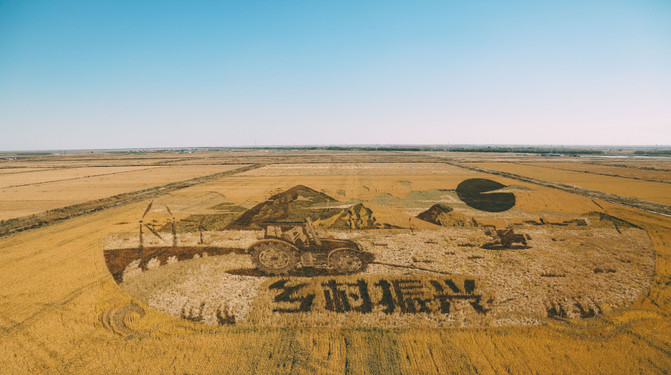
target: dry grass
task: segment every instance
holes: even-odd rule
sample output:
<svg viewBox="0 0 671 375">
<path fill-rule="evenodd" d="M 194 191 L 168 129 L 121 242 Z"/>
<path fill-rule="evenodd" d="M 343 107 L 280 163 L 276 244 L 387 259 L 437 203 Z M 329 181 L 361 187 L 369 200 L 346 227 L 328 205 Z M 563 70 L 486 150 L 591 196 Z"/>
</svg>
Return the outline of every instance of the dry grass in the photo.
<svg viewBox="0 0 671 375">
<path fill-rule="evenodd" d="M 8 219 L 93 200 L 173 182 L 234 169 L 241 165 L 226 165 L 224 166 L 194 166 L 154 167 L 150 169 L 128 170 L 122 173 L 98 176 L 72 180 L 55 181 L 42 184 L 0 189 L 0 220 Z M 12 184 L 11 175 L 5 176 L 9 184 Z M 62 173 L 72 173 L 64 169 Z"/>
<path fill-rule="evenodd" d="M 547 162 L 543 163 L 524 163 L 527 165 L 552 168 L 564 170 L 600 174 L 646 180 L 666 182 L 671 182 L 671 171 L 655 170 L 616 166 L 595 164 L 591 163 L 581 163 L 575 162 L 571 163 L 563 162 Z"/>
<path fill-rule="evenodd" d="M 9 174 L 19 174 L 29 172 L 44 170 L 41 168 L 28 168 L 16 167 L 14 168 L 0 168 L 0 175 Z"/>
<path fill-rule="evenodd" d="M 147 201 L 96 213 L 0 239 L 0 365 L 4 373 L 260 373 L 320 373 L 525 373 L 665 373 L 671 366 L 671 226 L 667 217 L 600 202 L 609 213 L 641 226 L 649 233 L 656 256 L 655 275 L 648 291 L 641 294 L 633 304 L 604 313 L 593 319 L 563 321 L 546 319 L 539 326 L 459 329 L 412 329 L 271 328 L 205 325 L 167 315 L 130 296 L 114 282 L 106 268 L 102 253 L 104 239 L 115 233 L 134 232 L 138 213 L 146 207 Z M 262 201 L 270 190 L 287 188 L 300 183 L 335 194 L 342 189 L 349 196 L 366 196 L 374 189 L 384 193 L 386 188 L 401 199 L 409 188 L 399 181 L 410 180 L 412 189 L 454 188 L 460 177 L 427 173 L 404 178 L 410 167 L 403 172 L 374 176 L 360 175 L 322 176 L 238 176 L 196 186 L 171 194 L 191 196 L 210 191 L 219 191 L 229 200 L 248 203 Z M 582 199 L 565 193 L 554 196 L 549 189 L 530 187 L 529 198 L 519 198 L 519 210 L 544 202 L 547 212 Z M 648 194 L 646 185 L 627 185 L 636 196 Z M 18 191 L 11 201 L 15 210 L 19 210 L 22 196 Z M 592 210 L 586 203 L 562 214 Z M 105 190 L 102 184 L 88 188 Z M 483 175 L 465 171 L 469 177 Z M 215 166 L 206 173 L 217 172 Z M 82 190 L 76 194 L 93 194 Z M 515 183 L 496 178 L 506 184 Z"/>
<path fill-rule="evenodd" d="M 39 170 L 28 173 L 5 175 L 0 175 L 0 189 L 6 189 L 9 187 L 13 187 L 44 183 L 56 181 L 72 180 L 98 176 L 108 175 L 141 170 L 146 170 L 147 167 L 90 167 L 88 168 L 78 168 L 56 169 Z"/>
<path fill-rule="evenodd" d="M 584 173 L 560 170 L 538 166 L 531 166 L 512 163 L 473 163 L 479 167 L 496 170 L 549 181 L 578 186 L 587 189 L 605 192 L 627 197 L 631 197 L 641 199 L 647 201 L 669 205 L 671 204 L 671 197 L 669 194 L 669 185 L 665 183 L 634 180 L 625 178 L 588 174 Z"/>
</svg>

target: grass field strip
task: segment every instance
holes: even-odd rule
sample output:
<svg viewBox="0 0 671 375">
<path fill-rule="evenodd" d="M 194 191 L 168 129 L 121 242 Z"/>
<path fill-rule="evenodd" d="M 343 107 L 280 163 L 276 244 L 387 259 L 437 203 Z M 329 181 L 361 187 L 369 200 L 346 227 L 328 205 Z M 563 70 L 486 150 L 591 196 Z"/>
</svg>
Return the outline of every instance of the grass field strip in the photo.
<svg viewBox="0 0 671 375">
<path fill-rule="evenodd" d="M 90 202 L 86 202 L 65 207 L 51 210 L 42 213 L 0 221 L 0 237 L 6 236 L 11 234 L 29 229 L 41 227 L 55 222 L 90 213 L 135 202 L 152 197 L 158 194 L 163 194 L 213 180 L 262 167 L 265 164 L 254 164 L 231 170 L 186 180 L 153 187 L 129 193 L 120 194 Z"/>
<path fill-rule="evenodd" d="M 586 162 L 586 164 L 592 164 L 604 166 L 617 167 L 636 169 L 644 170 L 659 171 L 671 172 L 671 169 L 665 168 L 650 167 L 644 166 L 630 165 L 624 164 L 608 163 L 596 161 L 589 161 L 591 162 Z"/>
<path fill-rule="evenodd" d="M 624 197 L 609 193 L 586 189 L 575 186 L 533 178 L 511 173 L 468 165 L 452 161 L 447 161 L 443 160 L 444 163 L 478 172 L 496 175 L 517 180 L 560 190 L 590 198 L 597 199 L 609 202 L 643 210 L 647 212 L 664 215 L 665 216 L 671 216 L 671 206 L 628 197 Z"/>
<path fill-rule="evenodd" d="M 156 168 L 160 168 L 156 166 L 152 166 L 146 168 L 115 172 L 110 173 L 106 173 L 94 174 L 76 177 L 44 181 L 22 184 L 4 186 L 0 187 L 0 189 L 5 189 L 21 187 L 27 186 L 42 185 L 52 183 L 85 179 L 93 177 L 114 175 L 142 171 Z M 71 169 L 70 167 L 65 169 Z"/>
<path fill-rule="evenodd" d="M 671 181 L 631 176 L 626 176 L 608 173 L 567 168 L 563 168 L 546 164 L 541 166 L 529 163 L 513 162 L 509 162 L 509 163 L 527 166 L 547 168 L 558 170 L 598 175 L 613 177 L 623 178 L 637 180 L 645 181 L 662 183 L 671 184 Z"/>
</svg>

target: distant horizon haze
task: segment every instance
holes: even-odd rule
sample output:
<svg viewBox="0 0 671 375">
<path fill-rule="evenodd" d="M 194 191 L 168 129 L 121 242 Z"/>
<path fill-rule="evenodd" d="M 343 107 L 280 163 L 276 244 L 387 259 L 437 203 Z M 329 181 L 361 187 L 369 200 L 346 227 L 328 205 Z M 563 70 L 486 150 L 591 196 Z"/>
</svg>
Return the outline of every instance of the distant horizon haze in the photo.
<svg viewBox="0 0 671 375">
<path fill-rule="evenodd" d="M 37 149 L 15 150 L 0 150 L 0 154 L 25 153 L 55 153 L 102 152 L 116 152 L 120 151 L 135 152 L 170 151 L 193 150 L 211 150 L 227 149 L 250 150 L 256 149 L 263 150 L 270 150 L 303 149 L 329 151 L 325 149 L 330 147 L 341 148 L 363 149 L 376 148 L 443 148 L 447 151 L 464 148 L 522 148 L 536 148 L 550 150 L 554 149 L 558 154 L 563 150 L 579 149 L 591 150 L 589 149 L 600 150 L 612 149 L 623 150 L 671 150 L 671 144 L 663 145 L 603 145 L 537 144 L 442 144 L 309 144 L 305 145 L 277 145 L 203 146 L 139 147 L 100 148 L 96 149 L 91 148 L 73 149 Z"/>
</svg>

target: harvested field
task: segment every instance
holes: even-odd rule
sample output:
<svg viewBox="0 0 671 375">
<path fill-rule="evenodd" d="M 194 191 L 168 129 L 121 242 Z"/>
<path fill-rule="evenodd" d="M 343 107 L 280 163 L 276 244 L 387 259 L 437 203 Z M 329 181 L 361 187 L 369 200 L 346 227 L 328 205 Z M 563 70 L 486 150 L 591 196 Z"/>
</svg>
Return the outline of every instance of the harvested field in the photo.
<svg viewBox="0 0 671 375">
<path fill-rule="evenodd" d="M 671 183 L 671 171 L 656 170 L 627 167 L 602 165 L 590 163 L 575 163 L 554 162 L 550 163 L 524 163 L 524 165 L 528 165 L 555 169 L 588 173 L 619 177 L 623 177 L 641 180 L 657 182 L 664 182 Z"/>
<path fill-rule="evenodd" d="M 0 175 L 9 174 L 17 174 L 29 172 L 38 171 L 43 170 L 43 168 L 25 168 L 18 167 L 14 168 L 0 168 Z"/>
<path fill-rule="evenodd" d="M 545 180 L 578 186 L 587 189 L 605 192 L 627 197 L 637 198 L 643 200 L 667 205 L 671 205 L 671 199 L 668 193 L 669 189 L 669 185 L 665 183 L 635 180 L 626 178 L 597 175 L 561 170 L 539 166 L 522 165 L 514 163 L 473 163 L 473 165 L 484 168 L 517 174 L 524 176 Z"/>
<path fill-rule="evenodd" d="M 671 367 L 671 266 L 671 225 L 667 217 L 503 177 L 440 164 L 399 164 L 358 162 L 356 167 L 303 164 L 295 156 L 286 166 L 271 165 L 123 205 L 0 238 L 0 366 L 8 373 L 114 373 L 118 371 L 144 373 L 512 373 L 663 373 Z M 306 203 L 305 189 L 292 196 L 304 214 L 337 212 L 337 219 L 314 220 L 319 236 L 353 239 L 376 257 L 364 272 L 341 276 L 320 268 L 280 276 L 261 275 L 243 249 L 263 235 L 260 229 L 215 229 L 298 184 L 333 198 L 334 202 Z M 475 178 L 489 179 L 506 186 L 495 193 L 515 194 L 515 205 L 507 211 L 495 212 L 481 211 L 461 201 L 455 189 L 462 181 Z M 148 182 L 121 182 L 121 188 L 137 190 L 156 181 L 179 181 L 224 170 L 225 165 L 193 166 L 182 169 L 164 168 Z M 138 255 L 128 255 L 127 280 L 116 281 L 109 269 L 106 250 L 137 250 L 143 243 L 147 260 L 128 267 Z M 510 226 L 530 239 L 505 249 L 482 247 L 495 239 L 485 228 Z M 84 189 L 82 179 L 66 182 L 77 195 L 96 194 L 88 190 L 119 191 L 114 177 Z M 360 229 L 367 221 L 396 227 L 389 229 Z M 185 220 L 202 220 L 207 230 L 187 226 Z M 156 229 L 158 238 L 146 228 L 140 241 L 139 223 Z M 207 254 L 207 245 L 234 251 Z M 21 209 L 21 194 L 15 192 L 13 210 Z M 178 224 L 173 246 L 171 222 Z M 37 185 L 43 189 L 59 182 Z M 399 295 L 412 296 L 399 303 Z M 421 215 L 439 224 L 416 218 Z M 268 204 L 262 212 L 274 212 Z"/>
<path fill-rule="evenodd" d="M 135 166 L 157 166 L 185 160 L 184 156 L 173 155 L 169 154 L 153 155 L 148 154 L 128 155 L 103 154 L 91 156 L 92 155 L 54 156 L 19 156 L 16 160 L 4 161 L 0 161 L 0 168 L 8 168 L 27 167 L 44 169 L 47 168 L 73 168 L 96 167 L 112 167 Z"/>
<path fill-rule="evenodd" d="M 66 181 L 106 175 L 118 174 L 121 173 L 149 169 L 145 167 L 98 167 L 96 168 L 79 168 L 53 169 L 33 171 L 30 173 L 23 173 L 20 175 L 0 175 L 0 189 L 6 189 L 12 187 L 18 187 L 58 181 Z"/>
<path fill-rule="evenodd" d="M 341 163 L 335 164 L 316 163 L 312 164 L 276 164 L 270 165 L 258 170 L 246 172 L 241 176 L 344 176 L 353 175 L 374 176 L 397 175 L 460 175 L 469 174 L 469 171 L 449 165 L 438 163 L 353 163 Z"/>
<path fill-rule="evenodd" d="M 666 171 L 671 171 L 671 158 L 667 157 L 660 157 L 652 160 L 648 159 L 630 159 L 614 161 L 610 160 L 603 160 L 603 159 L 596 161 L 598 164 L 611 166 L 635 168 L 644 169 Z"/>
<path fill-rule="evenodd" d="M 49 181 L 38 184 L 0 189 L 0 221 L 93 200 L 173 182 L 234 169 L 241 165 L 205 166 L 187 167 L 183 166 L 171 167 L 153 167 L 149 169 L 141 167 L 137 171 L 136 167 L 126 168 L 121 168 L 122 173 L 73 179 L 68 179 L 68 170 L 62 170 L 60 177 L 65 177 L 61 180 Z M 9 174 L 6 178 L 6 183 L 13 184 Z M 48 178 L 42 174 L 40 178 Z"/>
</svg>

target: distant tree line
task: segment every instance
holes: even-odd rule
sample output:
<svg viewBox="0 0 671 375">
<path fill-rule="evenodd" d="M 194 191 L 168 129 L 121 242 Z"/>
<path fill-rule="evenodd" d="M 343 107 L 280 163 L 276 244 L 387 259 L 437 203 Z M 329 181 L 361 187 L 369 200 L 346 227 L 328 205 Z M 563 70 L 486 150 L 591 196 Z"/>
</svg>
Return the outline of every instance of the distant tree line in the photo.
<svg viewBox="0 0 671 375">
<path fill-rule="evenodd" d="M 438 145 L 434 146 L 383 145 L 379 146 L 285 146 L 233 147 L 210 147 L 138 149 L 107 150 L 104 152 L 120 154 L 153 153 L 190 153 L 196 151 L 220 151 L 243 150 L 279 150 L 283 151 L 298 150 L 352 151 L 413 151 L 417 152 L 428 151 L 448 152 L 509 153 L 554 154 L 577 154 L 602 155 L 605 151 L 594 148 L 537 147 L 493 146 L 454 146 Z M 634 151 L 635 155 L 671 155 L 671 150 L 655 150 L 653 151 Z M 47 156 L 54 155 L 53 152 L 15 152 L 11 154 L 26 156 Z"/>
<path fill-rule="evenodd" d="M 276 147 L 255 147 L 259 149 L 300 150 L 316 150 L 339 151 L 432 151 L 455 152 L 481 152 L 504 153 L 525 153 L 548 154 L 552 153 L 573 154 L 594 154 L 598 155 L 605 153 L 601 150 L 583 148 L 555 148 L 533 147 L 508 147 L 486 146 L 464 147 L 434 146 L 301 146 L 303 147 L 295 146 L 293 147 L 280 146 Z"/>
<path fill-rule="evenodd" d="M 671 155 L 671 150 L 656 150 L 646 151 L 638 150 L 633 153 L 636 155 L 656 156 L 662 156 Z"/>
</svg>

